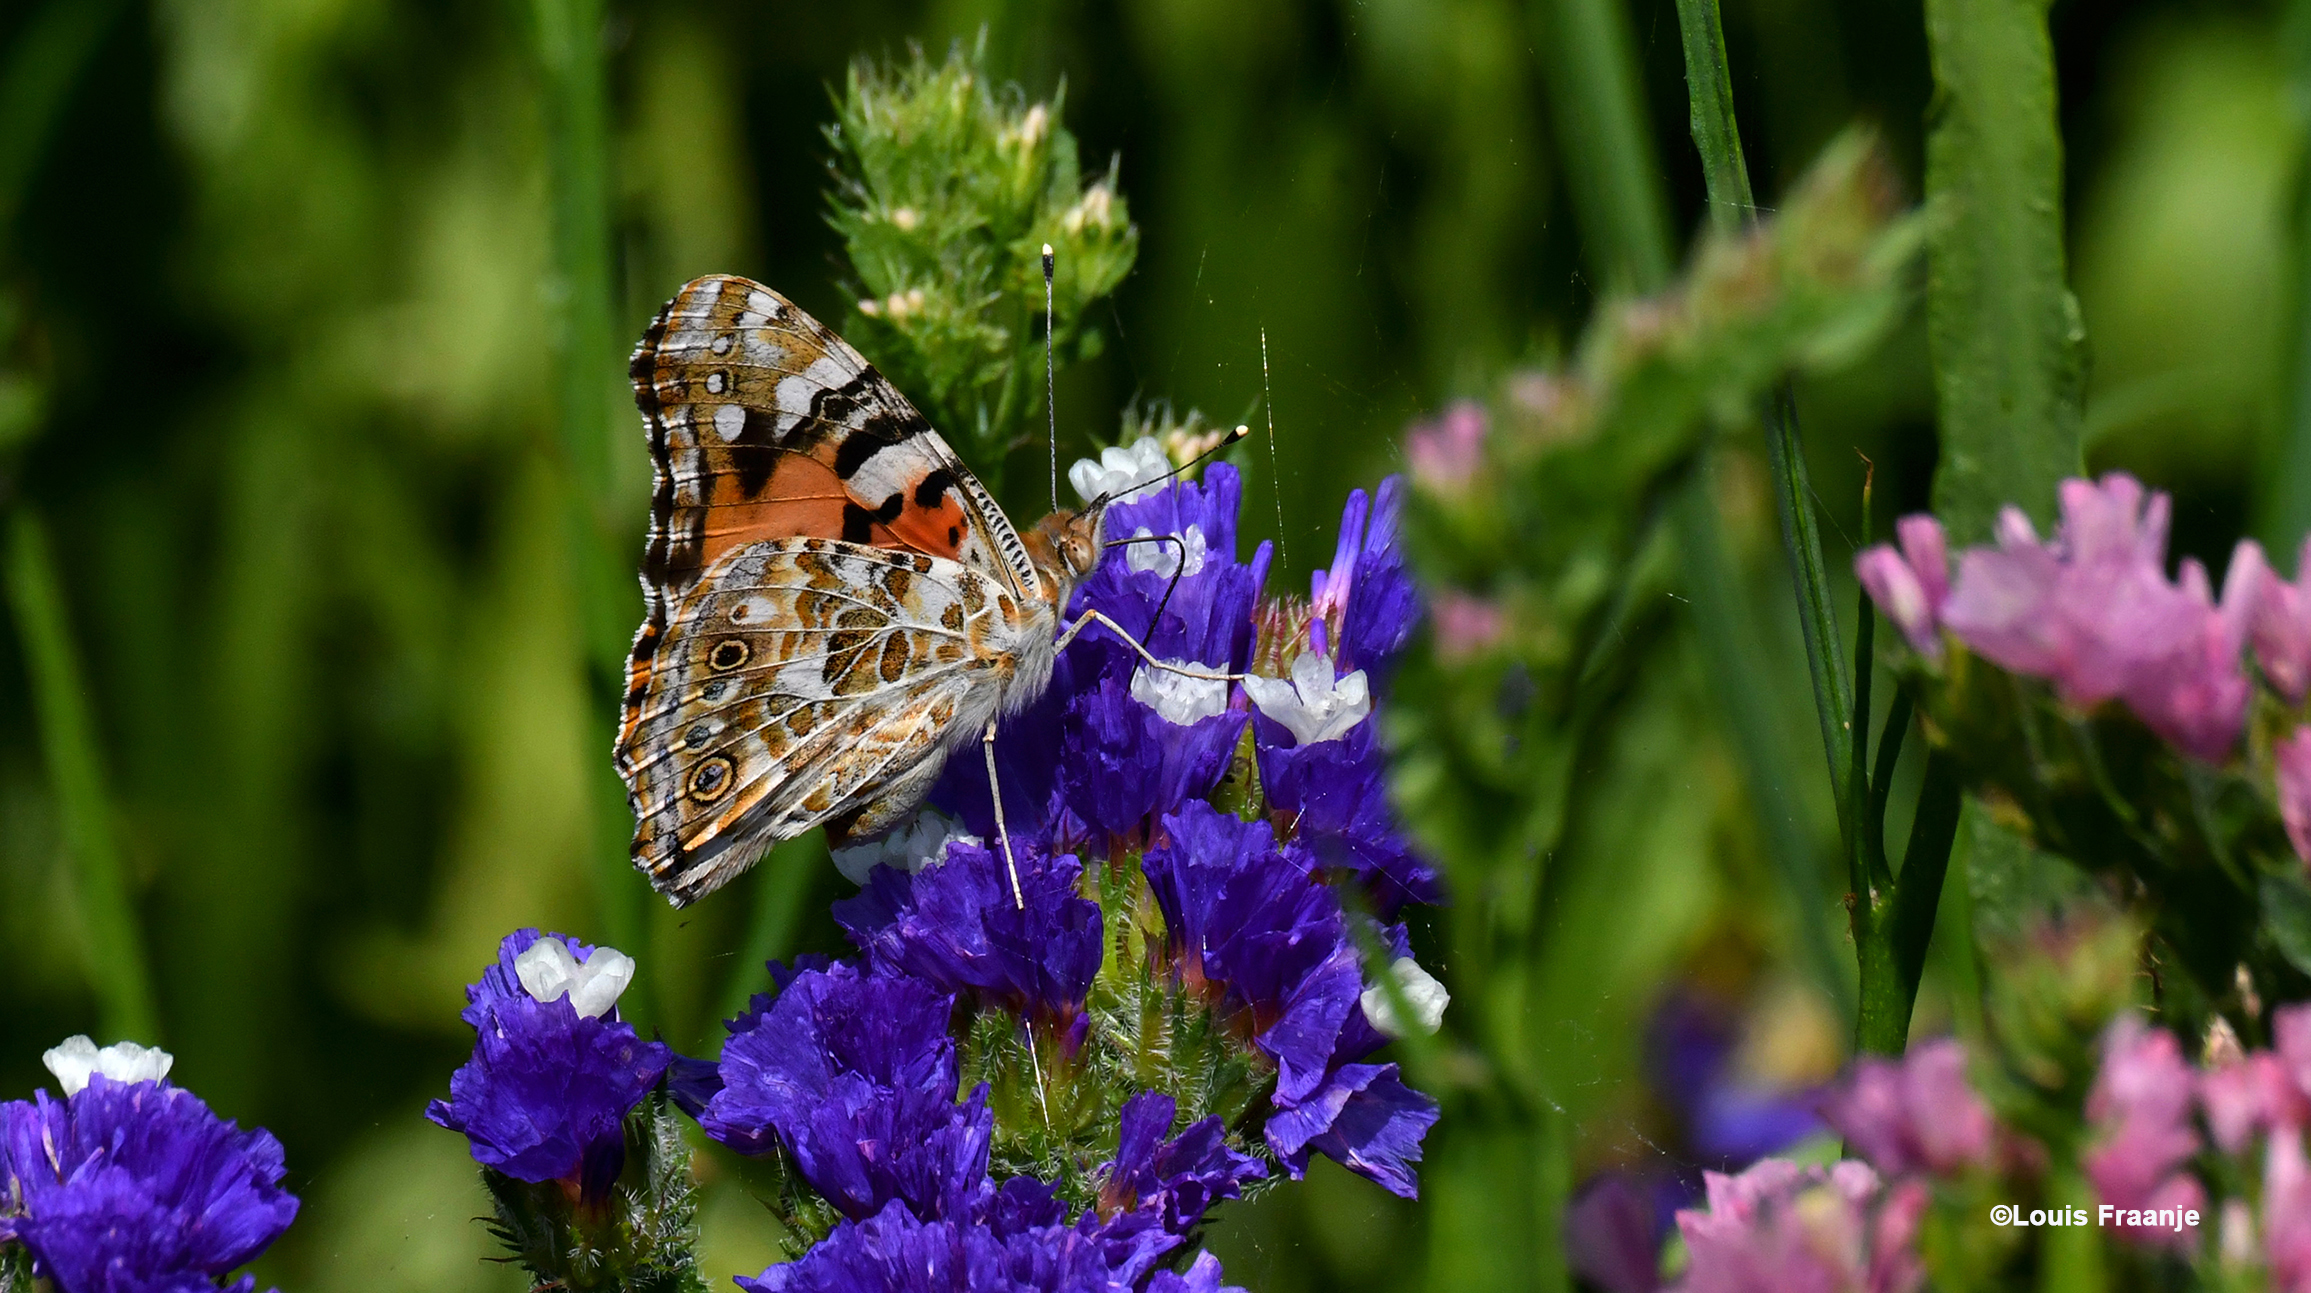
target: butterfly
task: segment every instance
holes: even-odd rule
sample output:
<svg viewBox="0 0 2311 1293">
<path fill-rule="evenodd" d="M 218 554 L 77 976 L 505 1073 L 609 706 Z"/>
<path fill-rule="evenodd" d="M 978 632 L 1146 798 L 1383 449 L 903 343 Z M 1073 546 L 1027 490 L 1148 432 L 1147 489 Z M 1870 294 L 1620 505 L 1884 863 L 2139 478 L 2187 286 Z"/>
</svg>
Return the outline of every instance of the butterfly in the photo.
<svg viewBox="0 0 2311 1293">
<path fill-rule="evenodd" d="M 615 759 L 637 821 L 631 856 L 657 889 L 684 906 L 736 877 L 775 843 L 825 825 L 832 845 L 873 836 L 904 820 L 929 790 L 954 748 L 1030 704 L 1047 688 L 1058 652 L 1096 613 L 1061 631 L 1069 596 L 1102 557 L 1105 495 L 1078 511 L 1056 510 L 1022 535 L 927 420 L 853 348 L 775 291 L 744 278 L 712 275 L 689 283 L 654 318 L 633 356 L 629 372 L 648 435 L 656 482 L 641 576 L 646 614 L 629 653 Z"/>
</svg>

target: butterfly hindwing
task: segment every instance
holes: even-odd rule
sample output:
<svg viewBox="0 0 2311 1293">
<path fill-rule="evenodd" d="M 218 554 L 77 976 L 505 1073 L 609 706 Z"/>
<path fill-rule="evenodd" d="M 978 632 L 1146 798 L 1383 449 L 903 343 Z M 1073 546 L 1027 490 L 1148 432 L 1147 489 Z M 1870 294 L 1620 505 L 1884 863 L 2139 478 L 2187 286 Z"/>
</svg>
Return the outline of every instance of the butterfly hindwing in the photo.
<svg viewBox="0 0 2311 1293">
<path fill-rule="evenodd" d="M 674 607 L 616 753 L 638 822 L 635 861 L 680 904 L 734 877 L 770 843 L 858 813 L 876 819 L 879 806 L 921 795 L 954 742 L 974 734 L 991 714 L 997 692 L 985 676 L 999 653 L 989 643 L 1018 605 L 995 581 L 962 562 L 820 538 L 762 540 L 719 557 Z"/>
</svg>

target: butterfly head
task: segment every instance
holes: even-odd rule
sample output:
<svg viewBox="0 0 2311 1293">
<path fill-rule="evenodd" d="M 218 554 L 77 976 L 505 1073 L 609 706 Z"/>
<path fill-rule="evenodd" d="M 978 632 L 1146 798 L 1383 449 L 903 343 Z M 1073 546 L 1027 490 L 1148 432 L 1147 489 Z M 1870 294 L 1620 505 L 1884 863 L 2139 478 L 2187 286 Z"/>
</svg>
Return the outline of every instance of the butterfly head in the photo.
<svg viewBox="0 0 2311 1293">
<path fill-rule="evenodd" d="M 1058 511 L 1047 516 L 1022 538 L 1039 575 L 1054 585 L 1058 604 L 1064 605 L 1074 588 L 1096 569 L 1103 556 L 1104 517 L 1107 500 L 1103 497 L 1080 511 Z"/>
</svg>

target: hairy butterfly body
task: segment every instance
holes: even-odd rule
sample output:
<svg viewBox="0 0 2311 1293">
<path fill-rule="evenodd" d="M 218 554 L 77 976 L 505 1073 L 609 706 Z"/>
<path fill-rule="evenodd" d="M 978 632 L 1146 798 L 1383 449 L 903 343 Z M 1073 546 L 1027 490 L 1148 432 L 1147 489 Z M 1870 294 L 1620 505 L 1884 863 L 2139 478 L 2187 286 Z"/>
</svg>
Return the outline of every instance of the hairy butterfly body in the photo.
<svg viewBox="0 0 2311 1293">
<path fill-rule="evenodd" d="M 1052 514 L 1022 536 L 930 424 L 851 347 L 774 291 L 742 278 L 715 275 L 686 284 L 646 330 L 630 369 L 655 468 L 655 492 L 642 573 L 646 615 L 630 652 L 615 758 L 637 820 L 632 857 L 659 890 L 684 905 L 737 876 L 773 844 L 824 824 L 835 843 L 879 833 L 906 816 L 929 790 L 952 748 L 1033 701 L 1048 686 L 1069 595 L 1100 559 L 1102 506 Z"/>
</svg>

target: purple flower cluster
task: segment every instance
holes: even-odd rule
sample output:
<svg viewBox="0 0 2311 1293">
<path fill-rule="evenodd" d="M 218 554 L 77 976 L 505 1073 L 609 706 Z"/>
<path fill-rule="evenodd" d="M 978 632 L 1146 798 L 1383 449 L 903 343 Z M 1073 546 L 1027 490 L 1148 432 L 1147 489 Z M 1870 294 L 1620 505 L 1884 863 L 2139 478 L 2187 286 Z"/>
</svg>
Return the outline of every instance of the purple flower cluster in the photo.
<svg viewBox="0 0 2311 1293">
<path fill-rule="evenodd" d="M 568 1181 L 584 1198 L 603 1199 L 625 1163 L 624 1118 L 659 1081 L 673 1058 L 667 1046 L 644 1040 L 614 1012 L 615 999 L 632 977 L 633 962 L 614 950 L 524 928 L 503 939 L 497 959 L 467 991 L 468 1005 L 460 1016 L 477 1031 L 473 1057 L 452 1076 L 450 1101 L 433 1101 L 425 1113 L 431 1122 L 467 1135 L 475 1160 L 520 1181 Z"/>
<path fill-rule="evenodd" d="M 1925 1175 L 1946 1176 L 1995 1164 L 1996 1126 L 1989 1111 L 1967 1082 L 1965 1047 L 1954 1039 L 1946 1038 L 1913 1046 L 1899 1061 L 1867 1056 L 1858 1061 L 1846 1083 L 1824 1101 L 1823 1118 L 1843 1136 L 1849 1148 L 1888 1176 Z"/>
<path fill-rule="evenodd" d="M 116 1052 L 141 1048 L 107 1048 L 103 1053 L 75 1038 L 92 1062 L 75 1071 L 68 1059 L 74 1042 L 49 1054 L 66 1098 L 37 1090 L 32 1100 L 0 1103 L 0 1245 L 23 1244 L 36 1268 L 60 1293 L 214 1293 L 220 1278 L 255 1258 L 286 1230 L 298 1211 L 298 1199 L 283 1189 L 284 1159 L 280 1143 L 264 1129 L 243 1132 L 231 1121 L 220 1119 L 196 1096 L 157 1077 L 121 1081 Z M 227 1287 L 234 1293 L 249 1293 L 255 1278 L 245 1275 Z"/>
<path fill-rule="evenodd" d="M 2097 482 L 2072 478 L 2060 486 L 2061 523 L 2052 540 L 2042 542 L 2020 510 L 2008 506 L 1997 521 L 1996 545 L 1966 549 L 1951 580 L 1945 533 L 1932 516 L 1907 516 L 1897 526 L 1898 545 L 1877 545 L 1856 556 L 1856 576 L 1920 654 L 1939 660 L 1944 631 L 2005 670 L 2049 680 L 2064 703 L 2086 709 L 2119 698 L 2148 726 L 2198 759 L 2220 762 L 2237 743 L 2252 690 L 2241 657 L 2251 634 L 2268 678 L 2297 700 L 2311 665 L 2311 601 L 2272 575 L 2257 544 L 2242 542 L 2233 554 L 2218 602 L 2204 567 L 2189 559 L 2170 580 L 2165 563 L 2171 501 L 2116 472 Z"/>
<path fill-rule="evenodd" d="M 2197 1234 L 2182 1227 L 2125 1225 L 2126 1213 L 2154 1211 L 2206 1211 L 2206 1194 L 2198 1179 L 2183 1169 L 2202 1144 L 2191 1121 L 2195 1078 L 2174 1035 L 2129 1014 L 2112 1023 L 2103 1040 L 2102 1063 L 2085 1108 L 2097 1139 L 2081 1163 L 2101 1202 L 2121 1210 L 2119 1231 L 2145 1246 L 2173 1246 L 2186 1252 L 2197 1244 Z"/>
<path fill-rule="evenodd" d="M 1299 1176 L 1313 1155 L 1327 1155 L 1395 1192 L 1414 1195 L 1422 1140 L 1437 1107 L 1394 1066 L 1369 1062 L 1395 1030 L 1435 1026 L 1444 988 L 1412 962 L 1403 926 L 1384 925 L 1345 906 L 1337 882 L 1358 890 L 1381 921 L 1442 894 L 1436 873 L 1397 830 L 1386 796 L 1374 701 L 1417 627 L 1420 609 L 1397 535 L 1399 482 L 1351 496 L 1332 566 L 1317 575 L 1309 601 L 1262 601 L 1270 549 L 1237 559 L 1238 474 L 1214 465 L 1202 481 L 1122 494 L 1105 519 L 1116 544 L 1076 593 L 1070 616 L 1096 609 L 1165 662 L 1208 671 L 1252 672 L 1242 685 L 1156 669 L 1103 626 L 1082 633 L 1059 659 L 1048 691 L 1026 712 L 1004 719 L 996 749 L 1016 898 L 981 759 L 953 759 L 930 797 L 968 836 L 929 817 L 841 860 L 861 892 L 835 906 L 835 918 L 860 954 L 854 963 L 803 957 L 792 970 L 772 967 L 775 992 L 758 996 L 729 1031 L 719 1062 L 677 1061 L 673 1091 L 712 1137 L 748 1154 L 775 1153 L 838 1216 L 826 1237 L 795 1262 L 740 1283 L 750 1290 L 1219 1288 L 1220 1269 L 1207 1255 L 1182 1265 L 1211 1209 L 1276 1169 Z M 1119 993 L 1208 1020 L 1208 1031 L 1265 1094 L 1264 1114 L 1232 1129 L 1217 1112 L 1174 1131 L 1179 1108 L 1116 1058 L 1131 1040 L 1099 1032 Z M 1006 1173 L 1006 1092 L 1044 1110 L 1036 1134 L 1074 1135 L 1078 1162 L 1057 1181 Z M 1116 1110 L 1105 1129 L 1052 1133 L 1044 1102 Z M 1247 820 L 1210 802 L 1230 775 L 1260 777 L 1257 788 L 1237 788 L 1265 817 Z M 1361 953 L 1365 940 L 1394 953 L 1398 995 L 1373 987 Z M 1101 464 L 1078 464 L 1078 487 L 1094 481 Z M 1398 1021 L 1389 1001 L 1404 1001 L 1413 1019 Z M 1113 455 L 1141 462 L 1152 445 Z"/>
</svg>

